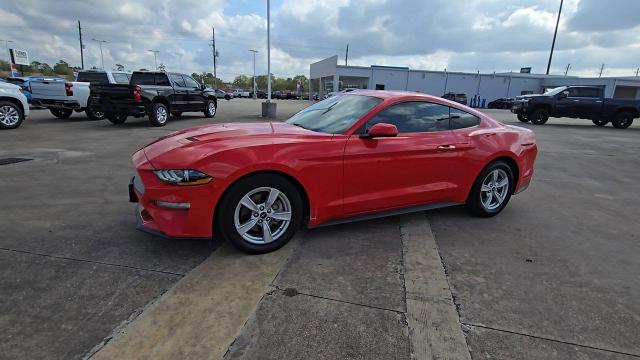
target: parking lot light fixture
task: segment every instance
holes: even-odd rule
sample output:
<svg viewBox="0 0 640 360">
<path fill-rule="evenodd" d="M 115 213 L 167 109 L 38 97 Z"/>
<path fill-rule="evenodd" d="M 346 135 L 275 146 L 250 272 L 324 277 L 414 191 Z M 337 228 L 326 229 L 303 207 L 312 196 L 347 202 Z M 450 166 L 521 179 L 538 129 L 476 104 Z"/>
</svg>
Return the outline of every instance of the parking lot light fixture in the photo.
<svg viewBox="0 0 640 360">
<path fill-rule="evenodd" d="M 249 51 L 253 52 L 253 98 L 256 99 L 257 97 L 256 75 L 256 53 L 260 52 L 251 48 Z"/>
<path fill-rule="evenodd" d="M 157 59 L 157 54 L 161 51 L 157 50 L 148 50 L 148 51 L 153 53 L 154 55 L 154 59 L 155 69 L 157 72 L 158 68 Z"/>
<path fill-rule="evenodd" d="M 103 43 L 107 43 L 107 41 L 106 40 L 102 40 L 93 38 L 92 40 L 98 42 L 100 47 L 101 59 L 102 69 L 103 71 L 105 69 L 104 65 L 104 61 L 102 45 Z"/>
</svg>

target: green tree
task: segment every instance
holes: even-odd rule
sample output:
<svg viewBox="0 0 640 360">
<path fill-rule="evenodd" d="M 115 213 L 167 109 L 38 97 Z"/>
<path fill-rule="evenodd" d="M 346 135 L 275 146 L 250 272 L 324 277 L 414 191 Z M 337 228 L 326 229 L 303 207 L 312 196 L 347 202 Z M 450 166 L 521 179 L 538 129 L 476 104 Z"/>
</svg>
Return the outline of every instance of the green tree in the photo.
<svg viewBox="0 0 640 360">
<path fill-rule="evenodd" d="M 69 75 L 69 76 L 73 75 L 73 69 L 69 67 L 69 64 L 63 60 L 60 60 L 54 65 L 53 70 L 56 74 L 63 75 Z"/>
<path fill-rule="evenodd" d="M 1 60 L 0 61 L 0 71 L 10 71 L 10 65 L 7 61 Z"/>
<path fill-rule="evenodd" d="M 236 76 L 232 83 L 233 87 L 241 88 L 243 89 L 247 89 L 252 87 L 252 79 L 245 75 L 240 75 Z"/>
</svg>

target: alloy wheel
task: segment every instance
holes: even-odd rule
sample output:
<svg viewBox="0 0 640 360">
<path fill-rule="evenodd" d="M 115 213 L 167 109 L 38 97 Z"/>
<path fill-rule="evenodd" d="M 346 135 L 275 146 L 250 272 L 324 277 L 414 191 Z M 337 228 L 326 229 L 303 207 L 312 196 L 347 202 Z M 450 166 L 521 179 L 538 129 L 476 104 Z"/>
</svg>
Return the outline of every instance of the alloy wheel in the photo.
<svg viewBox="0 0 640 360">
<path fill-rule="evenodd" d="M 214 102 L 212 101 L 210 101 L 208 105 L 208 108 L 209 112 L 212 116 L 215 115 L 216 111 L 216 106 Z"/>
<path fill-rule="evenodd" d="M 290 225 L 292 217 L 292 208 L 291 203 L 287 196 L 281 191 L 272 187 L 260 187 L 252 190 L 243 196 L 235 208 L 234 221 L 236 230 L 241 237 L 249 243 L 262 245 L 270 243 L 278 239 L 286 232 Z"/>
<path fill-rule="evenodd" d="M 486 210 L 494 210 L 500 207 L 507 197 L 509 190 L 509 178 L 506 172 L 501 169 L 495 169 L 488 174 L 483 181 L 480 193 L 480 199 L 483 206 Z"/>
<path fill-rule="evenodd" d="M 167 120 L 167 110 L 163 106 L 159 106 L 156 111 L 156 117 L 158 122 L 161 123 L 165 123 Z"/>
<path fill-rule="evenodd" d="M 19 122 L 20 118 L 19 113 L 17 109 L 11 106 L 6 105 L 1 107 L 0 108 L 0 122 L 7 126 L 12 126 Z"/>
</svg>

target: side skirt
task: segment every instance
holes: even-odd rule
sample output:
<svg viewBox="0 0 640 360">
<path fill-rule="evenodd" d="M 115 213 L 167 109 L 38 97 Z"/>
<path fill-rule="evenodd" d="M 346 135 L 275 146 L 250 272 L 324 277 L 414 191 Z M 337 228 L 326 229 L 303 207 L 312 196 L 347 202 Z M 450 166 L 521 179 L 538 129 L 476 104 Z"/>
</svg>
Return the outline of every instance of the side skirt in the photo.
<svg viewBox="0 0 640 360">
<path fill-rule="evenodd" d="M 335 225 L 381 218 L 385 217 L 394 216 L 430 210 L 459 205 L 463 205 L 465 203 L 449 202 L 438 202 L 440 203 L 435 203 L 391 210 L 387 210 L 342 218 L 328 221 L 309 228 L 315 228 Z"/>
</svg>

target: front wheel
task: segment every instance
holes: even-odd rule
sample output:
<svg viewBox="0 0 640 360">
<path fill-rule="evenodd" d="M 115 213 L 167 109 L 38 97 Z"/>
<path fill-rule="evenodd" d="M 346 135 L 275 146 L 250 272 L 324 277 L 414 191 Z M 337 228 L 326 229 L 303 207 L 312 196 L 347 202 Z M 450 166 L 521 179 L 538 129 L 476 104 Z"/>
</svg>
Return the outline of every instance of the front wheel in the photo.
<svg viewBox="0 0 640 360">
<path fill-rule="evenodd" d="M 151 106 L 151 110 L 148 115 L 150 123 L 154 126 L 159 127 L 166 125 L 169 117 L 169 112 L 166 105 L 162 103 L 153 103 Z"/>
<path fill-rule="evenodd" d="M 525 123 L 529 122 L 529 119 L 525 116 L 521 114 L 517 114 L 517 119 L 522 122 Z"/>
<path fill-rule="evenodd" d="M 538 125 L 542 125 L 546 123 L 548 121 L 549 115 L 548 111 L 544 109 L 538 109 L 533 111 L 529 117 L 528 117 L 532 124 Z"/>
<path fill-rule="evenodd" d="M 487 166 L 480 174 L 476 180 L 472 188 L 466 203 L 467 210 L 474 215 L 482 217 L 489 217 L 494 216 L 501 212 L 507 204 L 515 187 L 513 171 L 509 165 L 502 161 L 496 161 Z"/>
<path fill-rule="evenodd" d="M 210 99 L 206 101 L 204 113 L 205 117 L 209 118 L 213 118 L 215 115 L 217 111 L 217 105 L 215 101 L 211 99 Z"/>
<path fill-rule="evenodd" d="M 608 120 L 598 119 L 593 119 L 592 121 L 594 125 L 601 127 L 605 126 L 609 121 Z"/>
<path fill-rule="evenodd" d="M 4 101 L 0 101 L 0 129 L 14 129 L 20 126 L 24 119 L 24 115 L 20 107 L 12 102 Z"/>
<path fill-rule="evenodd" d="M 72 109 L 58 108 L 51 108 L 49 109 L 51 113 L 51 114 L 61 119 L 65 119 L 69 118 L 72 115 L 73 111 Z"/>
<path fill-rule="evenodd" d="M 127 119 L 127 115 L 123 114 L 115 113 L 107 113 L 106 116 L 109 121 L 114 124 L 123 124 Z"/>
<path fill-rule="evenodd" d="M 631 112 L 622 111 L 616 114 L 612 122 L 613 126 L 616 128 L 621 129 L 625 129 L 632 125 L 634 119 L 633 114 L 629 113 Z"/>
<path fill-rule="evenodd" d="M 262 174 L 243 179 L 233 185 L 223 199 L 217 215 L 216 224 L 223 238 L 240 250 L 251 254 L 267 253 L 278 249 L 286 244 L 293 236 L 302 223 L 304 210 L 302 198 L 296 186 L 286 179 L 280 176 L 271 174 Z"/>
<path fill-rule="evenodd" d="M 106 116 L 105 112 L 97 111 L 89 107 L 87 109 L 86 107 L 85 113 L 88 118 L 92 120 L 103 120 Z"/>
</svg>

